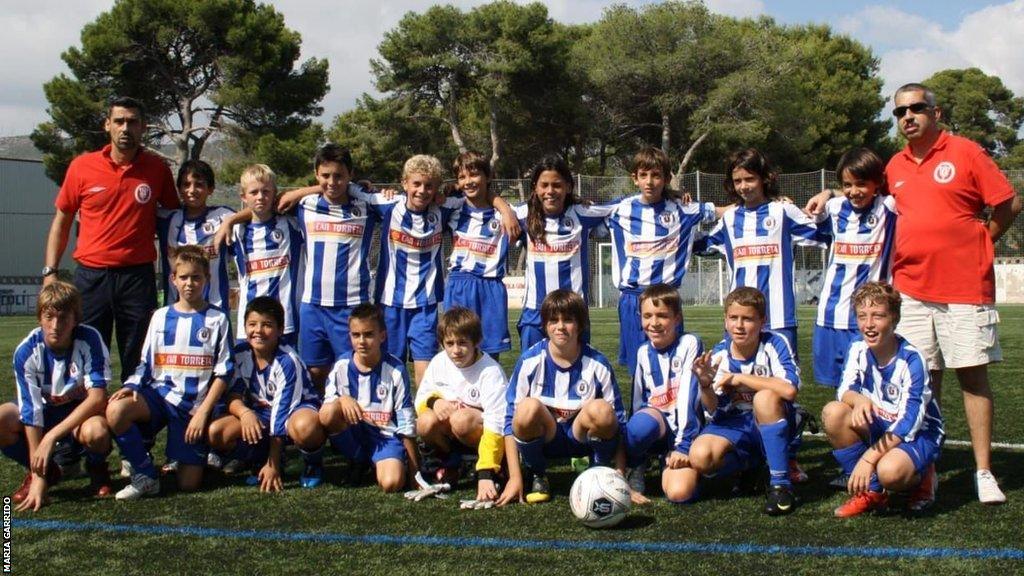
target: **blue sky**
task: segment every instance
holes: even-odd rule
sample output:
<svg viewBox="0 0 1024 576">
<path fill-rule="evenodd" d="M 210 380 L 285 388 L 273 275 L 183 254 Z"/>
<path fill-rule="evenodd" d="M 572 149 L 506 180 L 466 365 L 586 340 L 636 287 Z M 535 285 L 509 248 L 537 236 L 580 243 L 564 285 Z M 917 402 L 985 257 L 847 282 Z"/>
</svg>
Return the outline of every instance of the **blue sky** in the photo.
<svg viewBox="0 0 1024 576">
<path fill-rule="evenodd" d="M 736 16 L 768 15 L 785 24 L 824 23 L 870 46 L 880 59 L 886 94 L 904 82 L 919 81 L 942 69 L 975 66 L 1000 77 L 1018 95 L 1024 95 L 1024 51 L 1018 46 L 1024 29 L 1024 0 L 986 2 L 977 0 L 952 1 L 900 0 L 858 2 L 850 0 L 816 1 L 780 0 L 705 0 L 711 11 Z M 78 42 L 81 27 L 112 6 L 112 0 L 34 0 L 5 3 L 0 19 L 0 76 L 5 80 L 0 95 L 0 136 L 26 134 L 47 118 L 42 83 L 66 70 L 59 53 Z M 378 39 L 408 11 L 421 12 L 437 2 L 417 0 L 279 0 L 271 3 L 284 15 L 286 24 L 303 36 L 303 57 L 329 58 L 332 88 L 324 102 L 326 122 L 350 107 L 363 92 L 374 93 L 369 67 Z M 615 3 L 610 0 L 543 0 L 553 18 L 567 23 L 599 20 L 603 8 Z M 479 0 L 451 0 L 451 4 L 466 8 L 485 3 Z M 637 6 L 648 3 L 630 0 L 624 3 Z"/>
</svg>

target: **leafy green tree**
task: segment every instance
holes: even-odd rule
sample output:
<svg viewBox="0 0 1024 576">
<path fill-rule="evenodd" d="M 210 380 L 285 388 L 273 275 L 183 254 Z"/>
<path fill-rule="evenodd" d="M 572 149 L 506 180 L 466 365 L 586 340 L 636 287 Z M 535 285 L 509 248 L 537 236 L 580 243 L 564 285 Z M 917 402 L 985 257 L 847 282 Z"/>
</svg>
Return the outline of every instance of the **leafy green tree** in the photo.
<svg viewBox="0 0 1024 576">
<path fill-rule="evenodd" d="M 415 154 L 429 153 L 450 159 L 456 152 L 442 121 L 431 112 L 421 112 L 409 99 L 395 95 L 379 99 L 364 94 L 357 102 L 355 108 L 336 117 L 327 132 L 327 139 L 351 150 L 357 179 L 365 178 L 375 182 L 396 182 L 400 177 L 402 166 L 406 159 Z"/>
<path fill-rule="evenodd" d="M 1018 135 L 1024 120 L 1024 98 L 1015 96 L 1003 83 L 999 77 L 988 75 L 976 68 L 950 69 L 938 72 L 923 82 L 935 92 L 938 104 L 942 110 L 942 123 L 955 133 L 979 143 L 996 159 L 1010 153 L 1019 141 Z"/>
<path fill-rule="evenodd" d="M 61 74 L 44 84 L 51 120 L 38 126 L 31 138 L 43 152 L 48 175 L 60 183 L 69 161 L 80 152 L 99 147 L 105 140 L 101 127 L 105 111 L 104 102 L 113 95 L 129 95 L 141 100 L 146 108 L 149 142 L 169 141 L 176 151 L 170 159 L 177 162 L 200 157 L 204 146 L 213 135 L 232 130 L 257 138 L 268 133 L 285 140 L 298 137 L 322 111 L 319 103 L 328 90 L 326 60 L 312 58 L 295 67 L 300 54 L 300 34 L 285 27 L 283 17 L 270 6 L 250 0 L 117 0 L 113 7 L 81 30 L 81 47 L 71 47 L 61 55 L 72 75 Z"/>
</svg>

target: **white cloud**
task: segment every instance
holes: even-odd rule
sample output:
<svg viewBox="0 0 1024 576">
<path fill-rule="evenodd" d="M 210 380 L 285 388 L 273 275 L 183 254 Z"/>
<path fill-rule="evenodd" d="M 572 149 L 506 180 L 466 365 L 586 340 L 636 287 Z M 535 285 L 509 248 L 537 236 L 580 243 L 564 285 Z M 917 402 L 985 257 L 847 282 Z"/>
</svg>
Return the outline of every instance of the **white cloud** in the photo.
<svg viewBox="0 0 1024 576">
<path fill-rule="evenodd" d="M 900 85 L 910 82 L 922 81 L 938 71 L 953 68 L 976 67 L 991 75 L 997 75 L 1016 95 L 1024 95 L 1024 53 L 1017 48 L 1017 40 L 1024 27 L 1024 0 L 1017 0 L 1008 3 L 987 7 L 965 15 L 954 30 L 944 29 L 938 22 L 891 7 L 869 6 L 856 13 L 838 19 L 836 29 L 874 47 L 881 60 L 880 71 L 885 82 L 883 93 L 888 97 Z"/>
<path fill-rule="evenodd" d="M 1024 51 L 1016 49 L 1017 37 L 1024 28 L 1024 0 L 1017 0 L 965 14 L 956 30 L 945 30 L 937 22 L 891 7 L 874 5 L 835 21 L 835 28 L 871 45 L 882 60 L 881 71 L 886 81 L 886 94 L 903 82 L 920 80 L 943 68 L 974 66 L 1001 77 L 1016 94 L 1024 95 Z M 329 59 L 331 90 L 323 102 L 325 123 L 352 106 L 363 92 L 375 93 L 369 64 L 384 33 L 395 26 L 408 11 L 422 12 L 439 3 L 450 3 L 465 9 L 482 4 L 487 0 L 274 0 L 274 7 L 284 15 L 287 26 L 301 33 L 303 40 L 302 60 L 312 57 Z M 48 117 L 41 84 L 66 69 L 59 54 L 79 41 L 81 27 L 112 6 L 113 0 L 78 0 L 70 10 L 65 0 L 33 0 L 8 3 L 0 13 L 0 55 L 0 77 L 4 78 L 4 89 L 0 94 L 0 136 L 26 134 Z M 604 9 L 620 0 L 544 0 L 553 19 L 570 24 L 599 20 Z M 767 13 L 764 0 L 706 0 L 709 9 L 717 13 L 742 17 Z M 626 5 L 640 6 L 652 0 L 625 0 Z M 532 0 L 514 0 L 525 4 Z"/>
</svg>

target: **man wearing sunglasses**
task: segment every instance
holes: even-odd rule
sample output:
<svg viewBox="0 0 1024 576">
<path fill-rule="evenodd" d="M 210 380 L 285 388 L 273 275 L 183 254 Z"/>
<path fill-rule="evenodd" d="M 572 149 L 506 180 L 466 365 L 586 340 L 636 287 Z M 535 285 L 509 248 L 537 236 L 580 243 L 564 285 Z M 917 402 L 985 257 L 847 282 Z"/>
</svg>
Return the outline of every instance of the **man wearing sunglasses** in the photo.
<svg viewBox="0 0 1024 576">
<path fill-rule="evenodd" d="M 892 268 L 893 284 L 903 296 L 902 315 L 897 331 L 919 350 L 927 361 L 934 396 L 939 399 L 943 368 L 954 368 L 962 391 L 976 465 L 976 486 L 980 502 L 998 505 L 1006 500 L 990 470 L 993 405 L 986 365 L 1003 360 L 996 329 L 999 318 L 995 303 L 994 245 L 1022 208 L 1010 182 L 980 145 L 940 128 L 942 112 L 932 91 L 922 84 L 905 84 L 895 92 L 893 115 L 908 145 L 889 160 L 886 170 L 887 187 L 895 199 L 898 215 Z M 808 211 L 818 211 L 829 196 L 823 192 L 808 203 Z"/>
</svg>

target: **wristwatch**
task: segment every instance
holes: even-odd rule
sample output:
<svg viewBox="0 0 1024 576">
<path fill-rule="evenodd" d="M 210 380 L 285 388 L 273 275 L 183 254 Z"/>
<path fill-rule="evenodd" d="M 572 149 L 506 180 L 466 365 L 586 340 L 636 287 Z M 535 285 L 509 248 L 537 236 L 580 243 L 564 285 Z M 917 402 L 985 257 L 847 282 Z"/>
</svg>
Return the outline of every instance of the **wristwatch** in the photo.
<svg viewBox="0 0 1024 576">
<path fill-rule="evenodd" d="M 44 277 L 50 276 L 58 273 L 58 269 L 54 267 L 49 266 L 45 266 L 42 268 L 41 275 Z"/>
</svg>

